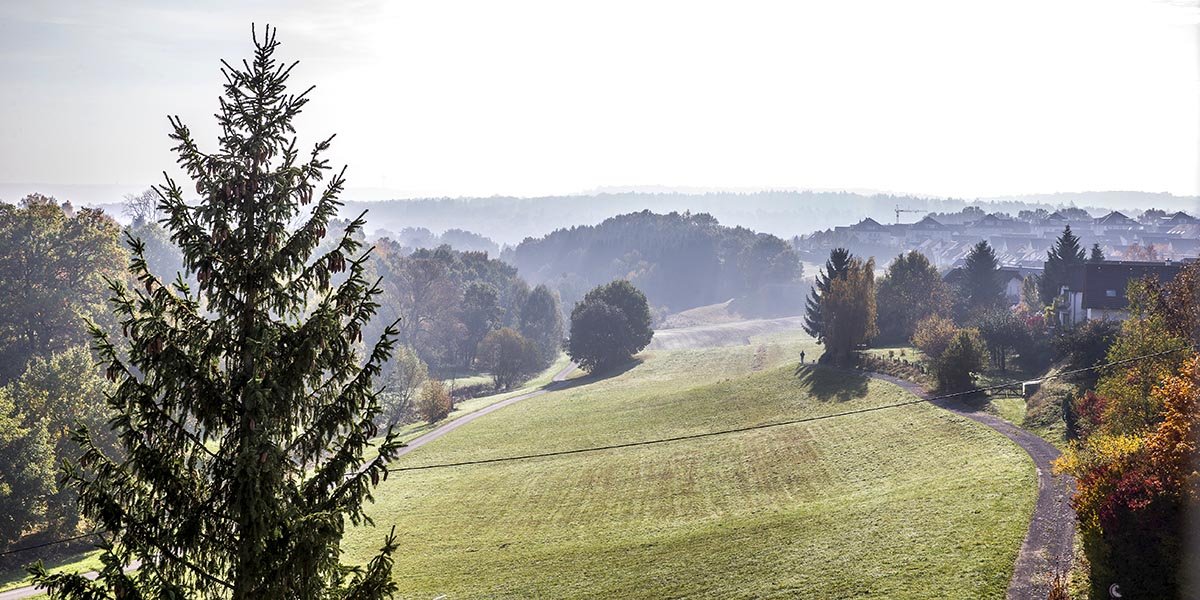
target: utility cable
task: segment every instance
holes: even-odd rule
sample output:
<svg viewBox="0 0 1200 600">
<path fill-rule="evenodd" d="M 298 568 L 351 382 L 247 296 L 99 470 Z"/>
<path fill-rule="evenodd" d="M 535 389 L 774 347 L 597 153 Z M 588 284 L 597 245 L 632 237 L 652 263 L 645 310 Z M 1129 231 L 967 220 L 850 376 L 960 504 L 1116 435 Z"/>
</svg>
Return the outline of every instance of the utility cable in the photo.
<svg viewBox="0 0 1200 600">
<path fill-rule="evenodd" d="M 601 446 L 511 456 L 404 467 L 392 467 L 389 472 L 404 472 L 487 464 L 571 455 L 661 444 L 673 442 L 705 438 L 831 419 L 923 403 L 933 402 L 1019 386 L 1027 382 L 1014 382 L 974 388 L 964 391 L 920 398 L 908 401 L 841 412 L 693 434 Z M 1093 366 L 1056 373 L 1034 381 L 1041 382 L 1079 373 L 1106 368 L 1161 356 L 1189 349 L 1190 345 Z"/>
<path fill-rule="evenodd" d="M 1028 382 L 1014 382 L 981 387 L 960 392 L 945 394 L 902 402 L 828 414 L 700 433 L 617 444 L 513 456 L 406 467 L 390 468 L 389 472 L 403 472 L 486 464 L 571 455 L 661 444 L 679 441 L 691 440 L 818 421 L 937 401 L 1019 386 Z M 1170 354 L 1192 348 L 1186 345 L 1175 348 L 1088 367 L 1055 373 L 1032 382 L 1041 382 L 1079 373 L 1108 368 Z M 93 532 L 0 552 L 0 557 L 83 539 L 97 534 Z"/>
</svg>

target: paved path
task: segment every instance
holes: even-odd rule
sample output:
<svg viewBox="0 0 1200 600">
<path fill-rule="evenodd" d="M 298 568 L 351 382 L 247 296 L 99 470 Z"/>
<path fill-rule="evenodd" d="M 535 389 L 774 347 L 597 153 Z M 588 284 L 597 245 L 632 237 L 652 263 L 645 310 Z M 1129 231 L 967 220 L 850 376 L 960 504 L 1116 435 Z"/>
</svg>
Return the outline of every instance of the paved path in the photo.
<svg viewBox="0 0 1200 600">
<path fill-rule="evenodd" d="M 1007 598 L 1014 600 L 1045 600 L 1049 590 L 1048 576 L 1055 571 L 1065 573 L 1071 569 L 1076 518 L 1069 501 L 1075 488 L 1074 479 L 1067 475 L 1053 476 L 1050 463 L 1059 455 L 1059 450 L 1045 440 L 994 415 L 966 409 L 957 401 L 948 399 L 932 401 L 939 407 L 990 427 L 1007 437 L 1027 452 L 1036 466 L 1038 481 L 1038 493 L 1030 525 L 1021 547 L 1007 592 Z M 895 384 L 923 399 L 930 395 L 920 385 L 888 375 L 866 372 L 868 376 Z"/>
<path fill-rule="evenodd" d="M 757 319 L 714 324 L 656 330 L 647 350 L 666 350 L 744 345 L 749 343 L 751 337 L 782 331 L 802 329 L 803 317 L 786 317 L 771 319 Z"/>
<path fill-rule="evenodd" d="M 500 401 L 458 418 L 411 440 L 398 452 L 396 456 L 402 456 L 445 435 L 458 428 L 490 413 L 515 403 L 545 394 L 564 387 L 566 378 L 578 368 L 574 363 L 570 363 L 553 376 L 551 383 L 541 388 Z M 0 600 L 6 600 L 1 596 Z"/>
<path fill-rule="evenodd" d="M 19 600 L 36 596 L 44 595 L 45 593 L 42 589 L 32 586 L 18 588 L 4 592 L 0 592 L 0 600 Z M 83 574 L 84 577 L 90 580 L 96 580 L 99 576 L 99 572 L 91 571 Z M 135 561 L 130 565 L 123 569 L 128 572 L 136 569 L 140 566 L 140 561 Z"/>
</svg>

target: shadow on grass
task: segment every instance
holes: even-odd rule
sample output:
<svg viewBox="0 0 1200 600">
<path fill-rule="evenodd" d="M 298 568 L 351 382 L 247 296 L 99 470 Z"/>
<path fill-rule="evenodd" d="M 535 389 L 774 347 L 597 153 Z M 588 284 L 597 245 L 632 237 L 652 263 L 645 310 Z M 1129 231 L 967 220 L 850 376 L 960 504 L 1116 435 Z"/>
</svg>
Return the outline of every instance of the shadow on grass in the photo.
<svg viewBox="0 0 1200 600">
<path fill-rule="evenodd" d="M 952 407 L 965 412 L 985 412 L 993 399 L 1000 399 L 1013 396 L 998 395 L 994 396 L 983 392 L 976 392 L 971 394 L 955 396 L 955 397 L 939 400 L 937 404 L 943 404 L 947 407 Z"/>
<path fill-rule="evenodd" d="M 602 372 L 590 373 L 582 377 L 561 381 L 552 382 L 539 389 L 549 391 L 557 391 L 569 389 L 599 382 L 619 376 L 641 365 L 645 360 L 641 358 L 634 358 L 617 367 L 612 368 Z"/>
<path fill-rule="evenodd" d="M 799 364 L 794 373 L 801 383 L 807 387 L 813 396 L 822 401 L 834 400 L 840 402 L 866 397 L 868 390 L 868 378 L 848 370 L 817 365 Z"/>
</svg>

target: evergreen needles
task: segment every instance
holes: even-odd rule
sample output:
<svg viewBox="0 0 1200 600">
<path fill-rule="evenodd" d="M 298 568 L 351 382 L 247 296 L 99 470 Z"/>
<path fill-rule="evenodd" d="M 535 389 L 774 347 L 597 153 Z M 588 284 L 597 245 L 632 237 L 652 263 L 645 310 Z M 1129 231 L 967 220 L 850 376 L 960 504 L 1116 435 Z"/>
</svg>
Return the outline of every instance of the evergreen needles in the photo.
<svg viewBox="0 0 1200 600">
<path fill-rule="evenodd" d="M 396 548 L 394 535 L 386 536 L 381 552 L 362 569 L 339 564 L 340 543 L 346 524 L 370 522 L 362 509 L 401 444 L 389 429 L 371 460 L 364 457 L 376 435 L 380 409 L 373 383 L 393 351 L 394 324 L 363 350 L 361 331 L 377 310 L 378 282 L 365 278 L 366 255 L 353 235 L 363 227 L 362 215 L 330 242 L 323 244 L 344 180 L 341 172 L 327 178 L 326 139 L 302 160 L 291 123 L 308 101 L 305 93 L 290 95 L 285 87 L 293 66 L 276 62 L 276 31 L 254 36 L 254 59 L 223 68 L 226 81 L 217 117 L 221 132 L 215 152 L 203 152 L 178 117 L 171 118 L 178 161 L 193 184 L 199 202 L 185 202 L 184 189 L 169 177 L 158 190 L 162 221 L 200 285 L 194 292 L 180 279 L 166 285 L 147 269 L 142 242 L 132 238 L 131 281 L 109 280 L 120 336 L 92 326 L 95 347 L 117 389 L 108 399 L 123 454 L 111 457 L 92 444 L 86 429 L 75 435 L 85 452 L 78 464 L 65 467 L 66 481 L 78 488 L 81 510 L 103 530 L 105 569 L 94 583 L 77 574 L 49 574 L 39 565 L 33 568 L 37 583 L 67 598 L 378 598 L 392 595 L 391 554 Z"/>
</svg>

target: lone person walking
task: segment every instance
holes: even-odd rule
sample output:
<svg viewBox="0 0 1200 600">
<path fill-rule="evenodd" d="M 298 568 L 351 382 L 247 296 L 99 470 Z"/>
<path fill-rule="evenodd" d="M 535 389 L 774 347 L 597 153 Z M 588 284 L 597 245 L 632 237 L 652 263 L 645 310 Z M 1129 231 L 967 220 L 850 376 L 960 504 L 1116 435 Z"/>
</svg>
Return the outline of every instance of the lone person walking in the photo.
<svg viewBox="0 0 1200 600">
<path fill-rule="evenodd" d="M 805 362 L 805 352 L 802 350 L 800 353 L 801 364 L 804 364 Z"/>
</svg>

